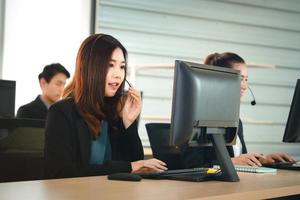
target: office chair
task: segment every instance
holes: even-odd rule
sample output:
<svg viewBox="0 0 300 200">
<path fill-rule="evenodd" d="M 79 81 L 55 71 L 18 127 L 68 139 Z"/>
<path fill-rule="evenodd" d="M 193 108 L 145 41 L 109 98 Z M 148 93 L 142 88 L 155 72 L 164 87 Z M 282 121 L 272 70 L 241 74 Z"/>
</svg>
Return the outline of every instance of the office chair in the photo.
<svg viewBox="0 0 300 200">
<path fill-rule="evenodd" d="M 145 124 L 153 155 L 153 157 L 163 161 L 168 164 L 167 165 L 168 169 L 178 169 L 182 168 L 182 157 L 180 149 L 178 147 L 170 145 L 169 143 L 170 139 L 170 124 L 168 123 L 148 123 L 146 124 Z"/>
<path fill-rule="evenodd" d="M 0 119 L 0 182 L 17 181 L 34 180 L 43 179 L 44 161 L 44 139 L 45 137 L 44 132 L 45 122 L 44 120 L 26 119 L 18 119 L 14 118 L 8 119 Z"/>
</svg>

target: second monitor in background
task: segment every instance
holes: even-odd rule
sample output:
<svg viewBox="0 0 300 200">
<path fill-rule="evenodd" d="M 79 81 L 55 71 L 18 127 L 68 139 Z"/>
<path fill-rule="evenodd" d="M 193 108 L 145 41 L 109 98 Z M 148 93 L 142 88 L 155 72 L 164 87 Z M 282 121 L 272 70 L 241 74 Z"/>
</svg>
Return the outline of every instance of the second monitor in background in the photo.
<svg viewBox="0 0 300 200">
<path fill-rule="evenodd" d="M 15 114 L 15 93 L 16 83 L 15 81 L 7 80 L 0 80 L 0 117 L 3 118 L 13 118 Z"/>
<path fill-rule="evenodd" d="M 295 89 L 293 99 L 290 108 L 289 115 L 287 121 L 286 127 L 285 129 L 285 133 L 283 138 L 283 142 L 295 142 L 300 143 L 300 79 L 298 79 L 297 82 Z"/>
<path fill-rule="evenodd" d="M 283 142 L 290 143 L 300 143 L 300 79 L 298 79 L 297 82 L 294 93 L 292 101 L 290 108 L 289 114 L 286 125 L 285 130 L 285 132 L 283 136 Z M 290 162 L 278 162 L 267 164 L 265 166 L 279 169 L 296 170 L 300 171 L 300 163 L 299 159 L 296 163 Z"/>
<path fill-rule="evenodd" d="M 231 143 L 232 141 L 239 123 L 240 93 L 240 73 L 236 70 L 187 62 L 183 61 L 176 61 L 175 66 L 175 73 L 174 77 L 171 128 L 171 143 L 179 146 L 187 143 L 191 146 L 202 144 L 203 145 L 211 143 L 204 133 L 214 132 L 218 133 L 221 132 L 225 133 L 227 130 L 226 139 L 226 143 Z M 233 131 L 233 134 L 228 133 Z"/>
</svg>

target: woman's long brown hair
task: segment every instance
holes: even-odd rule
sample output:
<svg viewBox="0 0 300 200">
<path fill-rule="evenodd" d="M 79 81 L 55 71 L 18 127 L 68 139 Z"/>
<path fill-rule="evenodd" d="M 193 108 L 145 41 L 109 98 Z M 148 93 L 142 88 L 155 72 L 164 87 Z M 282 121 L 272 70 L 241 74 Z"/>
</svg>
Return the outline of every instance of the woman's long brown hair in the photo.
<svg viewBox="0 0 300 200">
<path fill-rule="evenodd" d="M 116 48 L 120 48 L 123 52 L 126 64 L 125 69 L 125 78 L 127 73 L 127 51 L 119 41 L 110 35 L 98 34 L 94 34 L 84 40 L 79 49 L 76 60 L 76 66 L 75 73 L 72 80 L 69 85 L 65 88 L 63 96 L 74 98 L 75 103 L 79 112 L 86 122 L 93 135 L 96 136 L 100 134 L 100 124 L 103 119 L 110 121 L 116 120 L 119 118 L 121 97 L 122 90 L 124 89 L 124 80 L 114 97 L 108 98 L 105 97 L 105 91 L 106 75 L 108 71 L 109 63 L 113 52 Z"/>
</svg>

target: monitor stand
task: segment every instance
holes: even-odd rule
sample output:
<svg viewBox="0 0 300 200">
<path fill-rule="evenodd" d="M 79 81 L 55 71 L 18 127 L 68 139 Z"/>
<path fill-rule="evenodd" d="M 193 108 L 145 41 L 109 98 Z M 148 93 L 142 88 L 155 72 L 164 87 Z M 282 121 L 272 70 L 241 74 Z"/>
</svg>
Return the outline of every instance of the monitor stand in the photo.
<svg viewBox="0 0 300 200">
<path fill-rule="evenodd" d="M 213 146 L 222 174 L 218 178 L 218 180 L 231 182 L 235 182 L 239 181 L 239 177 L 234 167 L 226 147 L 225 139 L 225 135 L 228 141 L 229 138 L 228 144 L 232 146 L 232 140 L 235 138 L 236 134 L 236 128 L 229 132 L 234 133 L 234 134 L 228 138 L 228 134 L 231 134 L 225 130 L 228 130 L 225 128 L 206 127 L 202 127 L 194 126 L 193 129 L 192 136 L 189 142 L 190 147 L 201 146 Z"/>
<path fill-rule="evenodd" d="M 228 152 L 225 146 L 225 143 L 223 134 L 215 133 L 211 133 L 213 146 L 215 150 L 216 154 L 220 167 L 222 174 L 218 179 L 218 180 L 231 182 L 235 182 L 239 181 L 239 177 L 234 167 Z"/>
</svg>

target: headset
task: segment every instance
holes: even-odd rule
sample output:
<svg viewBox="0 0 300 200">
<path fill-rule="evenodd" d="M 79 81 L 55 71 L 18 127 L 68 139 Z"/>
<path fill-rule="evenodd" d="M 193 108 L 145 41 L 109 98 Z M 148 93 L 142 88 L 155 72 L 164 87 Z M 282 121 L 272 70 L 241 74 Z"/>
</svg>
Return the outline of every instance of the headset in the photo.
<svg viewBox="0 0 300 200">
<path fill-rule="evenodd" d="M 248 88 L 252 96 L 253 100 L 252 99 L 251 104 L 252 106 L 256 105 L 256 102 L 255 97 L 250 87 L 248 85 Z"/>
</svg>

